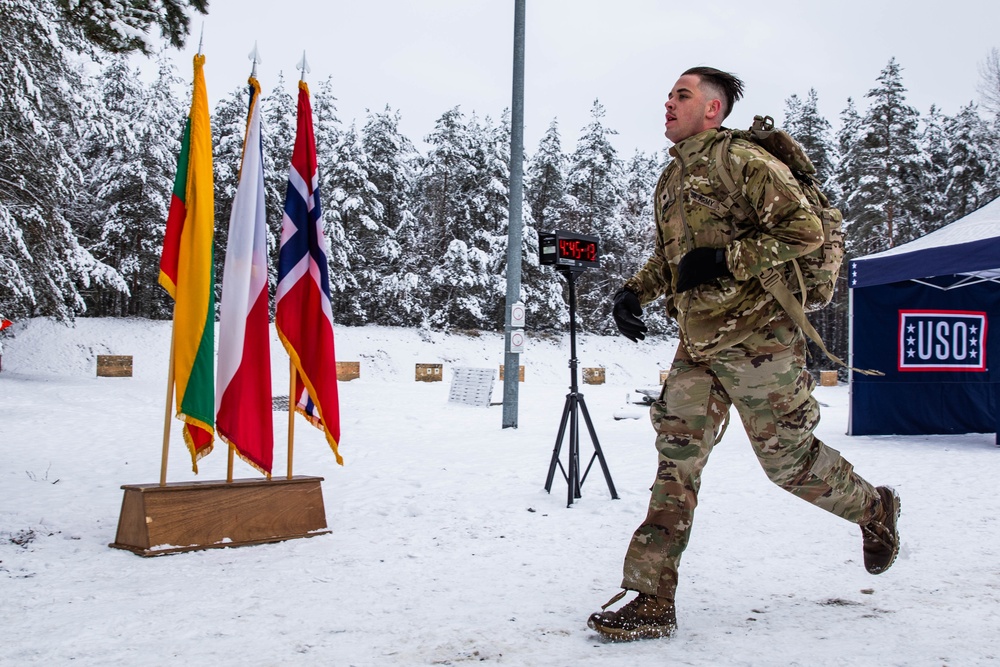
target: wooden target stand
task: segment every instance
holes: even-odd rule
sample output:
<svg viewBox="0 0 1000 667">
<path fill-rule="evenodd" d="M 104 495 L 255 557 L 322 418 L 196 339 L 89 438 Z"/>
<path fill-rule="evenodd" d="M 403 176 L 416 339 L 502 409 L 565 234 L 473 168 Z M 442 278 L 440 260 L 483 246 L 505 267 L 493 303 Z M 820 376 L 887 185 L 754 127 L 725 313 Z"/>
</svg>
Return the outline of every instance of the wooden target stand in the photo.
<svg viewBox="0 0 1000 667">
<path fill-rule="evenodd" d="M 109 547 L 126 550 L 145 557 L 208 549 L 255 545 L 328 534 L 321 483 L 324 478 L 312 476 L 293 476 L 294 394 L 296 371 L 292 364 L 289 398 L 288 472 L 286 478 L 233 479 L 233 447 L 229 447 L 227 480 L 166 483 L 166 468 L 173 395 L 173 361 L 171 357 L 159 484 L 123 484 L 124 495 L 115 540 Z"/>
</svg>

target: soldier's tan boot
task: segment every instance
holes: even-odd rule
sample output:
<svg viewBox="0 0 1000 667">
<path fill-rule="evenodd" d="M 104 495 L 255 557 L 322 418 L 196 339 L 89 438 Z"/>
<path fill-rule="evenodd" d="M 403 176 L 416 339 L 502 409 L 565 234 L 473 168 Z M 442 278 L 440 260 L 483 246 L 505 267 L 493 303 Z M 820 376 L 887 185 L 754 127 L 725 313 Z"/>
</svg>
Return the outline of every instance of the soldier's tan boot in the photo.
<svg viewBox="0 0 1000 667">
<path fill-rule="evenodd" d="M 640 639 L 668 637 L 676 630 L 676 617 L 674 600 L 640 593 L 637 597 L 615 612 L 604 611 L 592 614 L 588 620 L 588 626 L 607 641 L 618 642 L 632 641 Z M 601 608 L 605 609 L 624 597 L 627 591 L 623 591 Z"/>
<path fill-rule="evenodd" d="M 897 527 L 897 523 L 900 512 L 900 499 L 893 488 L 879 485 L 876 489 L 879 495 L 879 500 L 872 518 L 862 525 L 864 562 L 868 572 L 872 574 L 880 574 L 892 565 L 898 553 L 900 542 Z"/>
</svg>

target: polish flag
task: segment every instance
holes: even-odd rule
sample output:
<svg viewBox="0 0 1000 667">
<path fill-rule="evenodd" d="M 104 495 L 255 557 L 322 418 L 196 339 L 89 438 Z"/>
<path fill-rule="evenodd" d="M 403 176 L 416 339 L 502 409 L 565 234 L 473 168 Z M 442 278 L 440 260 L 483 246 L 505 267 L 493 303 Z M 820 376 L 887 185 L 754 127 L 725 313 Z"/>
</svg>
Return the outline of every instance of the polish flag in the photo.
<svg viewBox="0 0 1000 667">
<path fill-rule="evenodd" d="M 255 77 L 250 77 L 251 103 L 238 186 L 231 213 L 221 300 L 218 368 L 217 373 L 217 403 L 216 430 L 221 439 L 231 445 L 242 459 L 270 477 L 273 457 L 272 404 L 269 346 L 269 327 L 264 175 L 262 161 L 259 101 L 260 87 Z"/>
</svg>

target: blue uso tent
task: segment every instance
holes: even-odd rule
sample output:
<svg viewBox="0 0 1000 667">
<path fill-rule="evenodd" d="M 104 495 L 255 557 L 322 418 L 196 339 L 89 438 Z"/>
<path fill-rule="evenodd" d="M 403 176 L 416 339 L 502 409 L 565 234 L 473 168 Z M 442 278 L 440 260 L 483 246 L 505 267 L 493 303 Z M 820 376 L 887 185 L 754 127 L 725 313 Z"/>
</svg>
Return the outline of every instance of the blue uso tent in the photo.
<svg viewBox="0 0 1000 667">
<path fill-rule="evenodd" d="M 853 368 L 882 370 L 885 376 L 870 376 L 851 372 L 849 435 L 990 433 L 997 432 L 1000 444 L 1000 197 L 975 212 L 915 241 L 851 261 L 849 268 L 850 300 L 850 357 Z"/>
</svg>

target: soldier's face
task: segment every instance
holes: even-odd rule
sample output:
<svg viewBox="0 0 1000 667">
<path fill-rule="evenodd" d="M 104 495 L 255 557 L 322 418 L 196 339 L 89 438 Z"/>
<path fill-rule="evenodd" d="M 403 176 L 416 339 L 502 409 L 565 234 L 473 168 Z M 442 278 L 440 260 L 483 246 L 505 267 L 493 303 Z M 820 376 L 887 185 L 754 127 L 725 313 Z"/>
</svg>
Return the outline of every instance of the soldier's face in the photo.
<svg viewBox="0 0 1000 667">
<path fill-rule="evenodd" d="M 665 107 L 665 136 L 675 144 L 712 127 L 717 127 L 715 120 L 718 115 L 719 101 L 709 99 L 700 87 L 700 79 L 697 75 L 689 74 L 680 77 L 669 94 Z"/>
</svg>

